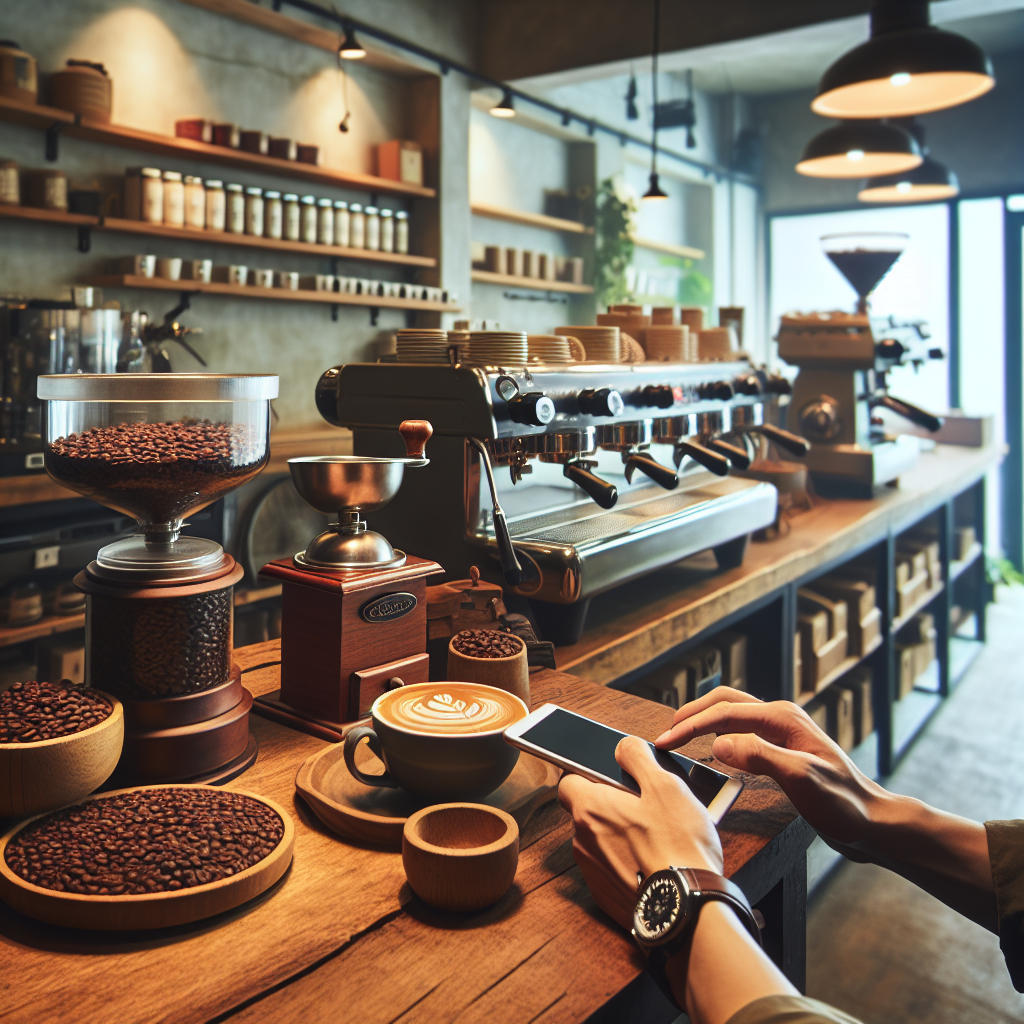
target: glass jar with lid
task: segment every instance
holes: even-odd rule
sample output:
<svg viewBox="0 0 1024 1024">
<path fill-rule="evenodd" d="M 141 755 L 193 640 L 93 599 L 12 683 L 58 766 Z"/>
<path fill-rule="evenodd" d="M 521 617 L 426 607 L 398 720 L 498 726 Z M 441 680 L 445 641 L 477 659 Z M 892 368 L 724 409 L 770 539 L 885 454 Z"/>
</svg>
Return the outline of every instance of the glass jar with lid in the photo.
<svg viewBox="0 0 1024 1024">
<path fill-rule="evenodd" d="M 333 200 L 323 198 L 318 201 L 318 215 L 317 240 L 319 244 L 330 246 L 335 245 L 334 228 L 334 219 Z"/>
<path fill-rule="evenodd" d="M 408 254 L 409 250 L 409 228 L 408 213 L 405 211 L 398 211 L 395 215 L 395 252 L 402 254 Z"/>
<path fill-rule="evenodd" d="M 301 197 L 301 241 L 310 244 L 315 244 L 317 240 L 317 214 L 316 197 L 309 195 Z"/>
<path fill-rule="evenodd" d="M 184 176 L 184 218 L 185 226 L 192 229 L 204 229 L 206 225 L 206 214 L 205 189 L 202 178 L 197 176 L 188 175 Z"/>
<path fill-rule="evenodd" d="M 140 219 L 152 224 L 162 224 L 164 219 L 164 188 L 161 170 L 154 168 L 141 168 L 139 173 L 140 193 Z"/>
<path fill-rule="evenodd" d="M 379 209 L 374 206 L 367 206 L 365 209 L 365 248 L 369 250 L 380 251 L 380 246 L 381 226 L 380 222 Z"/>
<path fill-rule="evenodd" d="M 244 233 L 245 221 L 245 199 L 243 185 L 234 183 L 230 183 L 225 186 L 226 198 L 226 231 L 233 233 Z"/>
<path fill-rule="evenodd" d="M 218 179 L 207 179 L 205 183 L 205 225 L 207 230 L 220 231 L 225 231 L 226 209 L 226 194 L 224 188 L 223 181 Z"/>
<path fill-rule="evenodd" d="M 264 194 L 264 231 L 265 237 L 273 239 L 281 239 L 283 235 L 283 206 L 280 192 L 275 190 L 267 190 Z"/>
<path fill-rule="evenodd" d="M 352 203 L 349 208 L 350 216 L 350 247 L 360 249 L 365 248 L 365 217 L 362 205 L 357 203 Z"/>
<path fill-rule="evenodd" d="M 183 175 L 176 171 L 163 171 L 163 202 L 164 224 L 169 226 L 184 227 L 184 192 Z"/>
<path fill-rule="evenodd" d="M 390 253 L 394 252 L 394 218 L 393 211 L 389 209 L 381 209 L 380 214 L 380 247 L 381 251 Z"/>
<path fill-rule="evenodd" d="M 348 203 L 342 200 L 338 200 L 333 203 L 334 211 L 334 244 L 341 247 L 349 247 L 350 241 L 350 217 Z"/>
<path fill-rule="evenodd" d="M 250 186 L 245 189 L 245 233 L 261 237 L 264 233 L 264 201 L 262 188 Z"/>
<path fill-rule="evenodd" d="M 294 193 L 287 193 L 282 196 L 283 216 L 283 238 L 289 241 L 299 241 L 301 237 L 301 218 L 299 196 Z"/>
</svg>

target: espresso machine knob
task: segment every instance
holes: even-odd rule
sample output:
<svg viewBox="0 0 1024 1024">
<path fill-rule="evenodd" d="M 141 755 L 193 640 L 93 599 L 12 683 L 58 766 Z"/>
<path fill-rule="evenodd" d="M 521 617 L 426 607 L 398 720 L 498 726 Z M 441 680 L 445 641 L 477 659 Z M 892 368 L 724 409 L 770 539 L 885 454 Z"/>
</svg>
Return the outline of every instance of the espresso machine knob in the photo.
<svg viewBox="0 0 1024 1024">
<path fill-rule="evenodd" d="M 756 375 L 752 374 L 747 376 L 738 378 L 734 381 L 733 386 L 736 393 L 748 396 L 759 396 L 762 392 L 761 382 Z"/>
<path fill-rule="evenodd" d="M 777 395 L 788 395 L 792 393 L 792 386 L 788 379 L 780 375 L 771 375 L 766 378 L 764 389 L 765 393 Z"/>
<path fill-rule="evenodd" d="M 539 426 L 545 426 L 552 421 L 555 415 L 555 408 L 553 402 L 541 392 L 533 392 L 518 395 L 508 402 L 510 417 L 514 422 L 526 425 Z"/>
<path fill-rule="evenodd" d="M 842 422 L 837 404 L 830 398 L 823 396 L 818 399 L 809 403 L 800 412 L 800 426 L 804 435 L 814 440 L 825 441 L 832 440 L 840 434 L 842 429 Z"/>
<path fill-rule="evenodd" d="M 598 389 L 587 388 L 579 393 L 578 402 L 581 413 L 592 416 L 609 416 L 614 417 L 620 415 L 624 408 L 624 402 L 618 391 L 606 388 Z"/>
<path fill-rule="evenodd" d="M 727 401 L 734 397 L 734 392 L 733 385 L 727 381 L 720 381 L 716 382 L 711 382 L 699 385 L 697 391 L 699 398 Z"/>
<path fill-rule="evenodd" d="M 667 385 L 650 385 L 643 388 L 641 395 L 644 405 L 665 409 L 671 408 L 674 404 L 675 400 L 673 388 Z"/>
</svg>

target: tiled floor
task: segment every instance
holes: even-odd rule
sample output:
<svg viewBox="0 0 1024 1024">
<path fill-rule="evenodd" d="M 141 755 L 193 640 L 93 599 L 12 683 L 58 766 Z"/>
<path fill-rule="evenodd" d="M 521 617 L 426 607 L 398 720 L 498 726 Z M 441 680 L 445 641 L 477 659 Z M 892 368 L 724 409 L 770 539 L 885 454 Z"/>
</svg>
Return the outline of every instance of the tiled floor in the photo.
<svg viewBox="0 0 1024 1024">
<path fill-rule="evenodd" d="M 966 920 L 900 877 L 877 867 L 844 863 L 818 888 L 810 909 L 808 923 L 808 994 L 828 1002 L 870 1024 L 1000 1024 L 1024 1021 L 1024 995 L 1016 994 L 1006 972 L 996 936 Z M 886 786 L 975 820 L 1024 818 L 1024 588 L 1001 589 L 999 602 L 988 610 L 988 643 L 949 700 L 944 703 Z"/>
</svg>

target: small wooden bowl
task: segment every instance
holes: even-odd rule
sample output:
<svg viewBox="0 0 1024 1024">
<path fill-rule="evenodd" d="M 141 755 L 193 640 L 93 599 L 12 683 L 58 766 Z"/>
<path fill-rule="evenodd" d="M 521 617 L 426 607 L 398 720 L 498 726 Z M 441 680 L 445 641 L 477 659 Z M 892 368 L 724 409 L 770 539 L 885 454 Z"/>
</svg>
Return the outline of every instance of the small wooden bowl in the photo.
<svg viewBox="0 0 1024 1024">
<path fill-rule="evenodd" d="M 480 910 L 496 902 L 512 885 L 517 868 L 519 848 L 519 829 L 515 819 L 502 810 L 474 803 L 449 803 L 429 806 L 412 814 L 404 825 L 402 846 L 403 863 L 411 889 L 427 904 L 440 910 L 465 912 Z"/>
<path fill-rule="evenodd" d="M 235 875 L 204 885 L 172 891 L 140 895 L 90 896 L 48 889 L 28 883 L 7 866 L 5 854 L 7 845 L 19 832 L 38 818 L 33 818 L 19 824 L 0 839 L 0 899 L 22 914 L 47 923 L 67 927 L 106 931 L 160 928 L 195 922 L 237 907 L 267 890 L 281 878 L 291 862 L 294 842 L 294 822 L 282 806 L 264 796 L 241 790 L 235 790 L 272 808 L 282 820 L 284 827 L 282 839 L 267 857 Z M 171 788 L 206 789 L 212 787 L 178 784 L 138 787 L 144 790 Z M 139 789 L 123 789 L 95 795 L 94 799 L 135 792 Z"/>
<path fill-rule="evenodd" d="M 520 639 L 521 649 L 517 654 L 502 658 L 480 658 L 458 652 L 453 645 L 455 636 L 448 646 L 447 680 L 456 681 L 476 682 L 504 690 L 517 696 L 530 708 L 529 670 L 525 643 Z"/>
<path fill-rule="evenodd" d="M 38 814 L 78 801 L 92 792 L 110 777 L 121 755 L 124 737 L 124 717 L 122 704 L 109 694 L 98 691 L 112 704 L 113 710 L 107 718 L 93 727 L 68 736 L 28 743 L 0 743 L 0 818 Z"/>
</svg>

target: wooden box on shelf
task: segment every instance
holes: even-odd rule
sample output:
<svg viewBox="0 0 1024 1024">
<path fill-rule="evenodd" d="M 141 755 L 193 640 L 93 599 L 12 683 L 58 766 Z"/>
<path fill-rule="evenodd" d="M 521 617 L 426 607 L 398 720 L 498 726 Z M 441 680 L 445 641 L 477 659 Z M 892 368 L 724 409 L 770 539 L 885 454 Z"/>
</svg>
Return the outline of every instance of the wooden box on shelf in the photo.
<svg viewBox="0 0 1024 1024">
<path fill-rule="evenodd" d="M 377 172 L 380 177 L 419 186 L 423 186 L 423 159 L 422 146 L 417 142 L 406 140 L 392 140 L 377 146 Z"/>
<path fill-rule="evenodd" d="M 848 606 L 848 623 L 859 622 L 876 609 L 877 599 L 874 585 L 866 580 L 834 575 L 830 575 L 815 580 L 812 586 L 814 591 L 833 600 L 843 600 Z"/>
<path fill-rule="evenodd" d="M 942 574 L 939 541 L 926 538 L 910 537 L 901 539 L 899 543 L 900 552 L 914 557 L 915 574 L 920 567 L 921 557 L 923 555 L 924 568 L 928 575 L 928 589 L 935 589 L 942 580 Z"/>
<path fill-rule="evenodd" d="M 747 685 L 747 637 L 743 634 L 735 631 L 725 630 L 716 635 L 710 643 L 721 652 L 722 666 L 722 684 L 745 691 Z"/>
<path fill-rule="evenodd" d="M 835 621 L 842 627 L 837 631 L 833 630 L 828 611 L 823 609 L 802 611 L 798 614 L 798 626 L 801 637 L 801 657 L 803 668 L 802 688 L 804 692 L 815 692 L 830 673 L 834 671 L 847 656 L 848 634 L 845 628 L 845 604 L 838 603 L 834 606 L 843 611 L 835 613 Z"/>
<path fill-rule="evenodd" d="M 849 752 L 855 745 L 855 704 L 853 691 L 833 684 L 823 692 L 821 699 L 826 709 L 826 732 L 844 751 Z"/>
<path fill-rule="evenodd" d="M 915 670 L 916 659 L 913 646 L 905 646 L 896 644 L 896 659 L 898 671 L 898 693 L 897 700 L 902 699 L 913 690 L 916 677 Z"/>
<path fill-rule="evenodd" d="M 898 614 L 901 618 L 909 614 L 910 610 L 922 600 L 929 591 L 929 579 L 927 569 L 908 577 L 906 582 L 897 585 Z"/>
<path fill-rule="evenodd" d="M 798 610 L 803 613 L 813 613 L 819 611 L 824 611 L 828 617 L 829 631 L 829 638 L 835 637 L 838 633 L 847 631 L 848 617 L 848 610 L 846 602 L 842 600 L 832 600 L 808 588 L 799 588 L 798 593 Z"/>
<path fill-rule="evenodd" d="M 838 680 L 836 686 L 846 689 L 852 693 L 853 702 L 854 745 L 859 745 L 865 741 L 874 730 L 872 694 L 872 673 L 869 666 L 859 665 Z"/>
</svg>

